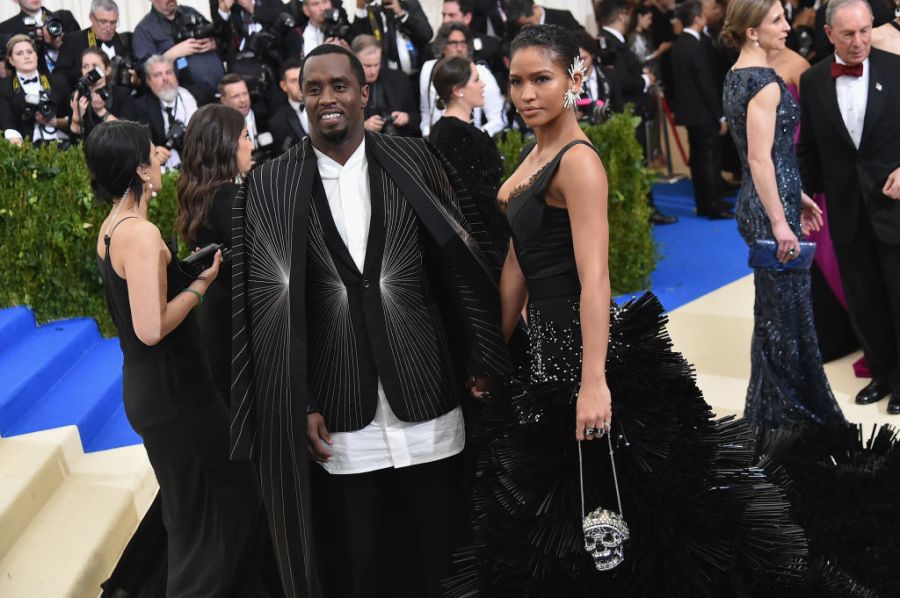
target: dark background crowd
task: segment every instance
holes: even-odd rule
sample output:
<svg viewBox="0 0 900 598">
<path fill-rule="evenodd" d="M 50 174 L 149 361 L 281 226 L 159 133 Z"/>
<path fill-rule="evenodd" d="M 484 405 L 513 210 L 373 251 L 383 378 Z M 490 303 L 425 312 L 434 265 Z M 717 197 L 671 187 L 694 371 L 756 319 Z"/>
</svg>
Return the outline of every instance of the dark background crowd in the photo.
<svg viewBox="0 0 900 598">
<path fill-rule="evenodd" d="M 583 119 L 597 123 L 630 103 L 643 122 L 636 132 L 649 164 L 662 165 L 660 98 L 665 97 L 677 124 L 687 126 L 698 214 L 715 219 L 733 216 L 722 198 L 740 174 L 720 105 L 724 76 L 736 55 L 717 41 L 725 10 L 724 0 L 687 0 L 676 6 L 674 0 L 603 0 L 594 5 L 599 36 L 590 35 L 569 11 L 545 8 L 530 0 L 449 0 L 442 3 L 442 25 L 434 32 L 418 0 L 252 0 L 210 0 L 211 21 L 176 0 L 151 0 L 150 10 L 129 33 L 118 29 L 119 9 L 114 0 L 92 0 L 88 28 L 83 28 L 69 11 L 48 11 L 39 0 L 15 0 L 22 11 L 0 24 L 0 51 L 4 53 L 0 75 L 0 127 L 9 142 L 76 144 L 98 123 L 108 119 L 133 119 L 149 125 L 154 143 L 164 148 L 165 167 L 178 168 L 185 129 L 197 108 L 214 101 L 236 108 L 244 115 L 257 163 L 284 151 L 304 137 L 308 127 L 298 77 L 303 56 L 322 43 L 337 43 L 353 50 L 363 61 L 372 95 L 365 114 L 367 130 L 406 136 L 426 136 L 443 111 L 436 108 L 432 71 L 437 58 L 466 55 L 478 65 L 484 88 L 484 106 L 475 108 L 474 124 L 493 137 L 511 128 L 527 128 L 506 99 L 509 41 L 524 25 L 550 23 L 570 29 L 580 45 L 588 73 L 580 109 Z M 784 8 L 792 26 L 788 46 L 804 64 L 830 56 L 831 48 L 824 31 L 825 2 L 820 0 L 788 0 Z M 892 0 L 872 0 L 876 27 L 895 18 Z M 655 223 L 675 221 L 654 212 Z M 721 175 L 722 171 L 735 173 L 730 185 Z M 698 74 L 697 64 L 708 66 Z"/>
</svg>

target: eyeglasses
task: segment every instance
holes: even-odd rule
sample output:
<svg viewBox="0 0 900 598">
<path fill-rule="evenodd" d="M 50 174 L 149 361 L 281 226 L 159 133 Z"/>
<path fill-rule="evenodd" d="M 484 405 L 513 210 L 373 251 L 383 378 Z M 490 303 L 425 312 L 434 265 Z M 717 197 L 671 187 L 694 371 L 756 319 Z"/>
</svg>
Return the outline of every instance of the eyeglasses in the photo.
<svg viewBox="0 0 900 598">
<path fill-rule="evenodd" d="M 91 19 L 100 26 L 107 27 L 116 27 L 119 20 L 113 20 L 99 19 L 91 15 Z"/>
<path fill-rule="evenodd" d="M 448 40 L 445 45 L 456 46 L 467 46 L 468 42 L 465 40 L 460 41 L 454 40 Z"/>
</svg>

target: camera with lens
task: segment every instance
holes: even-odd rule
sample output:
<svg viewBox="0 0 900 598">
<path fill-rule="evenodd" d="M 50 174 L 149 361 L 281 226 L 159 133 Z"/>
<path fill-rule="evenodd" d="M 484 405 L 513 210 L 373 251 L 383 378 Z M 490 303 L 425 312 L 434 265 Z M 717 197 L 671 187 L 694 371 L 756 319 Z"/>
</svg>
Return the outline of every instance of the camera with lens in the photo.
<svg viewBox="0 0 900 598">
<path fill-rule="evenodd" d="M 82 96 L 90 98 L 92 87 L 104 77 L 104 73 L 98 68 L 94 68 L 81 77 L 75 84 L 75 90 Z"/>
<path fill-rule="evenodd" d="M 43 24 L 38 24 L 37 20 L 33 17 L 27 17 L 23 19 L 27 35 L 33 40 L 40 44 L 44 43 L 43 36 L 38 35 L 38 29 L 44 29 L 51 37 L 56 38 L 61 37 L 64 33 L 64 29 L 62 21 L 51 13 L 46 19 Z"/>
<path fill-rule="evenodd" d="M 202 17 L 193 13 L 179 13 L 180 19 L 176 19 L 176 23 L 177 27 L 175 31 L 174 40 L 176 44 L 188 39 L 202 39 L 214 37 L 215 33 L 215 28 L 213 24 L 204 21 Z"/>
<path fill-rule="evenodd" d="M 323 39 L 337 38 L 345 40 L 349 43 L 351 37 L 350 28 L 350 24 L 346 13 L 343 8 L 334 8 L 324 11 L 324 22 L 322 28 Z"/>
<path fill-rule="evenodd" d="M 186 125 L 181 121 L 176 119 L 171 124 L 166 134 L 164 143 L 165 147 L 171 150 L 173 149 L 180 152 L 183 147 L 184 136 L 186 131 Z"/>
<path fill-rule="evenodd" d="M 132 87 L 132 73 L 135 67 L 135 63 L 132 57 L 117 55 L 109 61 L 114 71 L 114 84 L 126 87 Z"/>
<path fill-rule="evenodd" d="M 381 131 L 382 134 L 394 136 L 398 136 L 398 131 L 395 123 L 394 118 L 391 113 L 387 112 L 381 112 L 380 115 L 383 121 L 383 125 Z"/>
<path fill-rule="evenodd" d="M 242 52 L 238 55 L 238 59 L 252 58 L 271 61 L 275 63 L 282 62 L 281 51 L 279 47 L 283 39 L 295 26 L 295 20 L 291 14 L 282 12 L 277 17 L 270 27 L 263 29 L 252 34 L 245 40 Z"/>
<path fill-rule="evenodd" d="M 36 114 L 40 114 L 48 121 L 55 116 L 57 107 L 55 102 L 50 98 L 49 93 L 43 89 L 37 94 L 27 94 L 25 97 L 26 104 L 22 114 L 22 120 L 29 122 L 35 120 Z"/>
</svg>

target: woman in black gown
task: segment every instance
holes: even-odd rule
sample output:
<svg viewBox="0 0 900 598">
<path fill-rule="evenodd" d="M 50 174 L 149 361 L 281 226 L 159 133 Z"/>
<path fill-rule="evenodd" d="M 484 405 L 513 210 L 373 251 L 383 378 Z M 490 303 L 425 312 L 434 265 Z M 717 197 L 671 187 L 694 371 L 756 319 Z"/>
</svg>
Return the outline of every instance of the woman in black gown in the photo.
<svg viewBox="0 0 900 598">
<path fill-rule="evenodd" d="M 229 461 L 229 414 L 213 385 L 193 308 L 198 305 L 218 272 L 222 255 L 217 253 L 211 266 L 193 280 L 180 271 L 175 253 L 163 241 L 156 226 L 147 220 L 147 206 L 160 182 L 160 169 L 146 127 L 127 121 L 99 123 L 85 143 L 85 157 L 95 195 L 112 206 L 97 238 L 97 254 L 109 309 L 118 330 L 123 354 L 123 398 L 129 423 L 141 436 L 160 488 L 161 516 L 167 533 L 166 597 L 267 596 L 260 586 L 258 525 L 261 511 L 254 474 L 249 464 Z M 146 587 L 159 582 L 152 572 L 121 564 L 105 587 L 108 596 L 160 595 L 161 588 Z M 135 552 L 156 550 L 155 546 L 133 541 L 128 553 L 134 560 L 141 560 Z"/>
<path fill-rule="evenodd" d="M 244 118 L 238 110 L 219 104 L 210 104 L 199 109 L 192 117 L 185 134 L 182 156 L 182 168 L 178 183 L 179 209 L 176 224 L 179 233 L 189 247 L 196 248 L 215 243 L 231 247 L 231 212 L 234 199 L 240 187 L 238 181 L 252 169 L 252 144 Z M 218 277 L 208 288 L 204 303 L 199 310 L 199 319 L 214 381 L 223 399 L 228 403 L 230 396 L 231 372 L 231 261 L 223 261 Z"/>
<path fill-rule="evenodd" d="M 484 84 L 474 63 L 466 57 L 452 57 L 440 60 L 434 67 L 432 79 L 437 95 L 436 107 L 444 111 L 442 116 L 431 128 L 429 140 L 454 167 L 485 216 L 485 221 L 489 223 L 496 251 L 501 257 L 505 255 L 509 239 L 508 228 L 497 204 L 497 196 L 503 171 L 502 157 L 495 143 L 489 135 L 472 124 L 472 111 L 484 105 Z"/>
</svg>

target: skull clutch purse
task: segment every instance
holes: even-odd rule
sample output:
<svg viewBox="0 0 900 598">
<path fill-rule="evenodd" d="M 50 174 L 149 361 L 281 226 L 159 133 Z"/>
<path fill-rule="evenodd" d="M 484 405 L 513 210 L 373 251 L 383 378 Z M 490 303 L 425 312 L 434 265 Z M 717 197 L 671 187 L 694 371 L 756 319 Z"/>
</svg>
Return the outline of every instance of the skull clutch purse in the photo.
<svg viewBox="0 0 900 598">
<path fill-rule="evenodd" d="M 585 548 L 594 560 L 595 566 L 598 571 L 608 571 L 620 565 L 624 560 L 624 550 L 626 541 L 630 539 L 630 533 L 627 525 L 622 515 L 622 507 L 616 472 L 610 431 L 608 429 L 606 435 L 608 439 L 611 465 L 619 512 L 599 507 L 585 516 L 585 508 L 581 441 L 578 442 L 579 470 L 580 479 L 582 524 L 585 541 Z"/>
</svg>

